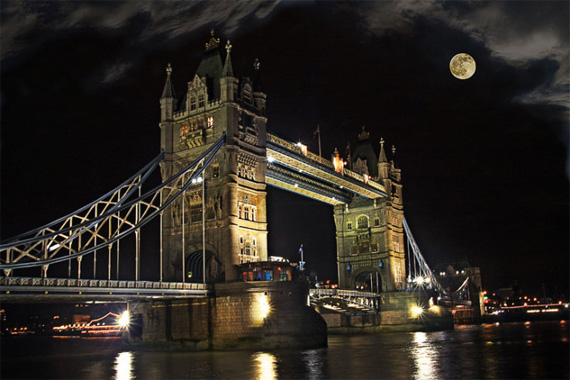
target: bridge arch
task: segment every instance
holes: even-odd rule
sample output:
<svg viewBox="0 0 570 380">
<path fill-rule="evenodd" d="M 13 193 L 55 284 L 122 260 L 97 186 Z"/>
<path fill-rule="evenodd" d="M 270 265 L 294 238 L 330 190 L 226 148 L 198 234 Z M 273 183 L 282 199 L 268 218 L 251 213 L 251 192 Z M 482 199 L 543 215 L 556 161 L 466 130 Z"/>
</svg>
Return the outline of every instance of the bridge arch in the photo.
<svg viewBox="0 0 570 380">
<path fill-rule="evenodd" d="M 381 274 L 380 268 L 376 268 L 371 266 L 366 266 L 358 268 L 354 271 L 351 277 L 351 284 L 353 289 L 354 289 L 379 293 L 386 291 L 386 286 L 383 281 L 382 272 Z"/>
</svg>

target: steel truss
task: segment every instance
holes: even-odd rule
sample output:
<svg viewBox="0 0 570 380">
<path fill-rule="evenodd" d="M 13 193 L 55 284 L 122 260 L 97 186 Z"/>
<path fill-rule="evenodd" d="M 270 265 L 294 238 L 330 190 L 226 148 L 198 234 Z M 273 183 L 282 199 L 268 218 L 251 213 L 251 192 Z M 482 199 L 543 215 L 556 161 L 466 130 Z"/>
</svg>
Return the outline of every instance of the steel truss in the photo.
<svg viewBox="0 0 570 380">
<path fill-rule="evenodd" d="M 81 278 L 81 260 L 87 255 L 93 254 L 95 263 L 97 251 L 107 247 L 108 253 L 108 280 L 111 276 L 111 258 L 113 245 L 118 246 L 120 240 L 135 233 L 136 238 L 136 259 L 135 280 L 139 281 L 140 249 L 140 229 L 155 218 L 162 215 L 165 209 L 185 192 L 200 176 L 219 150 L 225 143 L 225 134 L 200 156 L 172 177 L 153 189 L 143 194 L 142 186 L 149 177 L 158 167 L 163 157 L 163 152 L 129 179 L 98 199 L 70 214 L 56 220 L 44 226 L 17 236 L 0 244 L 0 268 L 7 277 L 16 269 L 42 267 L 43 277 L 47 277 L 47 271 L 50 265 L 69 261 L 69 272 L 71 272 L 71 260 L 77 260 L 78 265 L 77 277 Z"/>
</svg>

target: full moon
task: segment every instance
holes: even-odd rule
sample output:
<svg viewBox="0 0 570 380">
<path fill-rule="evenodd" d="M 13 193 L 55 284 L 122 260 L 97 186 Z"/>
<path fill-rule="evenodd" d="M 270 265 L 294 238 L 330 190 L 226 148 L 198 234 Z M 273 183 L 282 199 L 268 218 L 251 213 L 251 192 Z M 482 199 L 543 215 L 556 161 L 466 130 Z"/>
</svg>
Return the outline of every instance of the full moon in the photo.
<svg viewBox="0 0 570 380">
<path fill-rule="evenodd" d="M 476 65 L 475 61 L 469 54 L 463 53 L 459 53 L 454 56 L 451 60 L 449 65 L 452 75 L 459 79 L 463 80 L 468 79 L 473 76 L 476 70 Z"/>
</svg>

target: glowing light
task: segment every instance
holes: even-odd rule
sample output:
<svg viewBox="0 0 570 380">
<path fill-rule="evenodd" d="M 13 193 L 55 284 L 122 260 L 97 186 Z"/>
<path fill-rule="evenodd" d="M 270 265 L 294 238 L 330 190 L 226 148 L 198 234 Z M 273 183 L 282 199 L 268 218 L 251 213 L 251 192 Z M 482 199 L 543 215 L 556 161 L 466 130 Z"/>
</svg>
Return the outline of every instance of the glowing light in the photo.
<svg viewBox="0 0 570 380">
<path fill-rule="evenodd" d="M 252 314 L 251 315 L 255 326 L 262 326 L 267 318 L 271 312 L 271 308 L 268 295 L 261 293 L 254 293 L 254 304 L 251 310 Z"/>
<path fill-rule="evenodd" d="M 267 158 L 267 162 L 272 163 L 275 161 L 275 158 L 271 156 L 268 156 Z"/>
<path fill-rule="evenodd" d="M 136 378 L 133 373 L 133 363 L 134 365 L 133 354 L 130 352 L 122 352 L 118 354 L 115 360 L 115 364 L 114 368 L 116 372 L 115 379 L 118 380 L 128 380 Z"/>
<path fill-rule="evenodd" d="M 419 276 L 414 279 L 414 281 L 415 281 L 417 285 L 422 285 L 424 282 L 424 278 L 421 276 Z"/>
<path fill-rule="evenodd" d="M 59 248 L 60 246 L 61 245 L 57 243 L 53 245 L 54 246 L 49 247 L 49 250 L 50 252 L 55 250 Z"/>
<path fill-rule="evenodd" d="M 307 146 L 305 145 L 300 142 L 299 142 L 295 145 L 298 147 L 299 147 L 302 153 L 302 154 L 306 156 L 308 153 Z"/>
<path fill-rule="evenodd" d="M 276 364 L 277 360 L 275 356 L 269 353 L 258 353 L 254 355 L 255 361 L 257 365 L 257 378 L 261 380 L 268 380 L 277 379 Z"/>
<path fill-rule="evenodd" d="M 423 308 L 417 305 L 413 305 L 410 310 L 412 318 L 416 318 L 422 315 L 424 310 L 423 309 Z"/>
<path fill-rule="evenodd" d="M 129 326 L 130 322 L 130 312 L 127 310 L 120 315 L 120 316 L 117 321 L 118 325 L 123 328 L 127 328 Z"/>
</svg>

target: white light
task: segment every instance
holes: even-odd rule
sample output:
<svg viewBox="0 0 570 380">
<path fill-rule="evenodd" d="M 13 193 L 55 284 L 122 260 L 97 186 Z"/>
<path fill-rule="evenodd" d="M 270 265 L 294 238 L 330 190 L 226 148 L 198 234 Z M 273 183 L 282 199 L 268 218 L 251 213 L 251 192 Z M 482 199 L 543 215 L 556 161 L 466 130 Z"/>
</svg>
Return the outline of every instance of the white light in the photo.
<svg viewBox="0 0 570 380">
<path fill-rule="evenodd" d="M 120 316 L 117 321 L 118 325 L 122 328 L 126 328 L 129 326 L 130 322 L 130 312 L 127 310 L 120 315 Z"/>
<path fill-rule="evenodd" d="M 268 156 L 267 158 L 267 162 L 272 163 L 275 161 L 275 158 L 271 156 Z"/>
<path fill-rule="evenodd" d="M 419 276 L 415 278 L 415 280 L 416 284 L 421 285 L 423 284 L 424 280 L 425 279 L 421 276 Z"/>
<path fill-rule="evenodd" d="M 294 184 L 294 187 L 297 188 L 298 186 L 298 184 Z"/>
<path fill-rule="evenodd" d="M 122 352 L 115 358 L 115 366 L 114 368 L 116 372 L 115 379 L 120 380 L 129 380 L 134 379 L 133 368 L 133 364 L 134 360 L 132 352 Z"/>
<path fill-rule="evenodd" d="M 55 244 L 49 248 L 49 250 L 50 252 L 55 250 L 59 248 L 61 246 L 57 243 Z"/>
<path fill-rule="evenodd" d="M 419 317 L 423 312 L 423 308 L 419 306 L 415 305 L 411 307 L 411 313 L 413 318 Z"/>
</svg>

